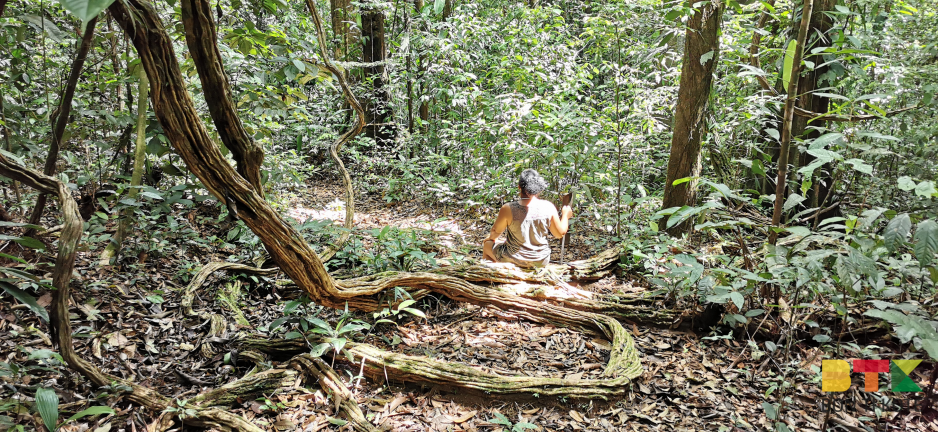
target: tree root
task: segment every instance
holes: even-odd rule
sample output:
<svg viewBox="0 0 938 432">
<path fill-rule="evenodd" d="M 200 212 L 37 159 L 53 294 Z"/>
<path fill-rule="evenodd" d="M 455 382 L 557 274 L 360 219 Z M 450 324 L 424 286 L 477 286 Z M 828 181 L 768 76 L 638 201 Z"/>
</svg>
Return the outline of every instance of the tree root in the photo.
<svg viewBox="0 0 938 432">
<path fill-rule="evenodd" d="M 78 207 L 67 186 L 59 180 L 21 166 L 0 154 L 0 175 L 19 181 L 43 193 L 58 195 L 64 222 L 59 241 L 59 248 L 53 273 L 53 285 L 55 289 L 50 307 L 50 333 L 63 359 L 71 368 L 84 376 L 97 386 L 107 386 L 117 384 L 131 389 L 126 395 L 126 399 L 156 412 L 163 412 L 173 406 L 173 402 L 152 389 L 104 372 L 79 356 L 74 349 L 71 324 L 68 318 L 68 301 L 70 294 L 70 283 L 74 268 L 77 247 L 81 237 L 83 222 L 78 211 Z M 196 405 L 192 407 L 196 413 L 196 417 L 187 419 L 188 423 L 198 426 L 227 430 L 236 430 L 256 432 L 264 431 L 241 417 L 216 408 L 208 408 Z M 169 420 L 162 419 L 151 425 L 153 430 L 162 430 Z"/>
<path fill-rule="evenodd" d="M 350 390 L 344 385 L 336 372 L 321 359 L 307 354 L 295 356 L 291 361 L 292 365 L 303 372 L 311 374 L 319 380 L 321 386 L 334 400 L 338 409 L 344 413 L 354 430 L 362 432 L 370 432 L 378 430 L 366 418 Z"/>
<path fill-rule="evenodd" d="M 279 389 L 292 388 L 296 385 L 297 374 L 294 370 L 280 369 L 272 369 L 251 375 L 233 382 L 200 394 L 189 401 L 203 407 L 212 407 L 231 406 L 240 398 L 247 400 L 253 400 L 261 396 L 270 394 Z"/>
</svg>

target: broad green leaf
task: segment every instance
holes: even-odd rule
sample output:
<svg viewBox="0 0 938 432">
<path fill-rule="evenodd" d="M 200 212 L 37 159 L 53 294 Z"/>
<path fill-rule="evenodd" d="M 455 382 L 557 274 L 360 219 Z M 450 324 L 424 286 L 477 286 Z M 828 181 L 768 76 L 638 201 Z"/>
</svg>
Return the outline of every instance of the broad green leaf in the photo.
<svg viewBox="0 0 938 432">
<path fill-rule="evenodd" d="M 403 308 L 402 310 L 407 312 L 413 315 L 426 319 L 426 315 L 421 311 L 417 309 L 413 308 Z"/>
<path fill-rule="evenodd" d="M 295 67 L 301 72 L 305 72 L 305 65 L 301 60 L 297 59 L 293 59 L 292 62 Z"/>
<path fill-rule="evenodd" d="M 48 19 L 31 14 L 25 14 L 18 17 L 28 23 L 38 32 L 42 32 L 44 27 L 45 32 L 51 39 L 57 43 L 63 43 L 65 38 L 69 36 L 68 33 L 64 32 Z"/>
<path fill-rule="evenodd" d="M 45 250 L 45 245 L 40 241 L 30 237 L 9 236 L 0 234 L 0 240 L 10 240 L 15 242 L 19 244 L 24 247 L 40 250 Z"/>
<path fill-rule="evenodd" d="M 916 186 L 914 191 L 917 196 L 928 198 L 932 196 L 938 192 L 938 190 L 936 190 L 934 182 L 930 181 L 923 181 Z"/>
<path fill-rule="evenodd" d="M 809 228 L 805 227 L 797 226 L 792 226 L 794 227 L 789 227 L 785 229 L 787 231 L 794 235 L 803 236 L 801 237 L 807 236 L 811 234 L 811 230 Z"/>
<path fill-rule="evenodd" d="M 700 56 L 700 63 L 702 66 L 706 66 L 707 62 L 711 60 L 713 58 L 714 54 L 714 50 L 712 50 Z"/>
<path fill-rule="evenodd" d="M 84 23 L 86 23 L 112 4 L 114 0 L 58 0 L 64 8 L 78 17 L 83 22 L 82 26 L 82 30 L 84 30 Z"/>
<path fill-rule="evenodd" d="M 903 176 L 898 178 L 897 182 L 899 190 L 908 191 L 915 189 L 917 184 L 911 177 L 907 176 Z"/>
<path fill-rule="evenodd" d="M 433 8 L 434 8 L 434 13 L 435 15 L 439 15 L 443 10 L 445 6 L 445 0 L 435 0 Z"/>
<path fill-rule="evenodd" d="M 70 417 L 66 421 L 66 423 L 75 420 L 88 416 L 91 416 L 103 414 L 115 414 L 115 411 L 109 407 L 105 406 L 93 406 L 81 411 Z"/>
<path fill-rule="evenodd" d="M 500 413 L 494 412 L 495 418 L 486 420 L 490 423 L 502 425 L 511 427 L 512 423 L 507 417 Z"/>
<path fill-rule="evenodd" d="M 929 267 L 934 261 L 934 256 L 938 251 L 938 224 L 933 220 L 926 220 L 918 223 L 913 239 L 914 243 L 913 247 L 915 255 L 919 262 L 921 267 Z"/>
<path fill-rule="evenodd" d="M 846 159 L 845 162 L 853 166 L 854 169 L 864 174 L 872 175 L 873 171 L 873 166 L 868 164 L 864 161 L 860 159 L 856 158 Z"/>
<path fill-rule="evenodd" d="M 909 216 L 906 212 L 897 216 L 890 221 L 885 229 L 883 236 L 886 248 L 891 252 L 894 252 L 900 245 L 904 243 L 911 229 L 911 221 Z"/>
<path fill-rule="evenodd" d="M 785 91 L 787 92 L 789 87 L 793 65 L 795 53 L 797 45 L 797 40 L 792 40 L 789 44 L 785 54 L 784 60 L 783 79 L 783 83 Z"/>
<path fill-rule="evenodd" d="M 764 176 L 766 175 L 766 170 L 765 172 L 764 166 L 761 160 L 757 159 L 756 159 L 751 162 L 753 163 L 752 164 L 751 169 L 753 173 L 757 175 Z"/>
<path fill-rule="evenodd" d="M 938 360 L 938 339 L 922 339 L 921 342 L 922 347 L 930 357 L 934 360 Z"/>
<path fill-rule="evenodd" d="M 740 311 L 741 310 L 744 304 L 745 300 L 742 294 L 734 291 L 735 292 L 728 293 L 730 298 L 737 307 Z"/>
<path fill-rule="evenodd" d="M 37 389 L 35 398 L 37 410 L 39 412 L 47 431 L 52 432 L 56 431 L 56 427 L 58 419 L 58 409 L 59 399 L 55 391 L 52 389 L 41 387 Z"/>
<path fill-rule="evenodd" d="M 797 194 L 790 194 L 786 200 L 783 206 L 783 211 L 788 211 L 806 200 L 804 196 Z"/>
<path fill-rule="evenodd" d="M 762 405 L 766 414 L 766 415 L 770 420 L 774 420 L 777 418 L 777 414 L 776 407 L 772 404 L 768 402 L 763 402 Z"/>
<path fill-rule="evenodd" d="M 834 144 L 842 142 L 843 138 L 843 134 L 834 132 L 836 133 L 828 133 L 821 136 L 813 140 L 809 146 L 809 149 L 822 149 Z"/>
<path fill-rule="evenodd" d="M 28 306 L 29 308 L 46 322 L 49 322 L 49 316 L 47 310 L 38 304 L 35 297 L 27 293 L 18 287 L 10 283 L 4 281 L 0 281 L 0 286 L 8 293 L 22 303 Z"/>
<path fill-rule="evenodd" d="M 328 343 L 320 343 L 312 348 L 310 354 L 314 357 L 321 357 L 332 345 Z"/>
</svg>

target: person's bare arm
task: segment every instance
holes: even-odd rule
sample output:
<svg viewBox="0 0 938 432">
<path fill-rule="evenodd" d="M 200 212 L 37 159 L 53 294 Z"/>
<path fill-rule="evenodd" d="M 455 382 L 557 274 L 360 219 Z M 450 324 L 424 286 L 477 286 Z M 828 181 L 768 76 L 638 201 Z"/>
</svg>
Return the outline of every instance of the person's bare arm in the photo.
<svg viewBox="0 0 938 432">
<path fill-rule="evenodd" d="M 569 226 L 569 220 L 572 216 L 572 210 L 569 205 L 563 207 L 560 212 L 560 214 L 554 213 L 551 218 L 551 222 L 549 228 L 552 234 L 557 238 L 561 238 L 567 233 Z"/>
<path fill-rule="evenodd" d="M 495 261 L 494 255 L 491 255 L 491 249 L 495 242 L 508 226 L 511 222 L 512 218 L 512 213 L 509 205 L 506 204 L 501 208 L 488 237 L 482 242 L 483 252 L 483 257 Z M 487 247 L 486 249 L 487 243 L 492 243 Z"/>
</svg>

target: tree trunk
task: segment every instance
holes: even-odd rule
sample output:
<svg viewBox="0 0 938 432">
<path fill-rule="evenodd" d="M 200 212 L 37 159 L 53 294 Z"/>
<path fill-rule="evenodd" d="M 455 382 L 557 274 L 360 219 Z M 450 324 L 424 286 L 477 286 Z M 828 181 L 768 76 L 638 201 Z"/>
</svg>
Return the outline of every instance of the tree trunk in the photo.
<svg viewBox="0 0 938 432">
<path fill-rule="evenodd" d="M 353 8 L 351 4 L 351 0 L 330 0 L 331 17 L 331 21 L 334 38 L 333 44 L 334 48 L 334 59 L 341 61 L 346 61 L 350 48 L 354 46 L 355 42 L 355 36 L 352 31 L 351 27 L 351 23 L 355 21 L 353 14 Z"/>
<path fill-rule="evenodd" d="M 137 118 L 136 142 L 135 147 L 133 169 L 131 177 L 131 187 L 128 193 L 128 198 L 135 199 L 139 192 L 139 187 L 142 183 L 142 177 L 146 155 L 146 132 L 148 101 L 148 83 L 145 72 L 140 67 L 139 76 Z M 128 208 L 119 222 L 117 231 L 101 256 L 100 265 L 105 266 L 109 264 L 111 259 L 119 254 L 123 240 L 126 236 L 132 220 L 133 210 Z"/>
<path fill-rule="evenodd" d="M 48 176 L 54 174 L 62 137 L 70 116 L 71 105 L 84 62 L 92 44 L 95 25 L 97 21 L 96 16 L 88 22 L 77 53 L 71 65 L 69 77 L 57 110 L 57 115 L 52 118 L 55 122 L 51 140 L 50 149 L 45 162 L 43 173 Z M 28 223 L 35 225 L 39 224 L 46 202 L 46 194 L 40 194 Z M 24 235 L 29 236 L 34 234 L 34 229 L 27 229 Z"/>
<path fill-rule="evenodd" d="M 188 167 L 202 182 L 209 191 L 228 207 L 233 216 L 242 219 L 251 230 L 257 233 L 271 255 L 297 284 L 307 290 L 323 304 L 338 306 L 345 304 L 334 295 L 341 296 L 316 253 L 308 245 L 300 234 L 271 207 L 251 184 L 233 169 L 209 135 L 186 89 L 186 81 L 181 74 L 172 43 L 157 13 L 149 3 L 136 0 L 115 2 L 109 8 L 118 23 L 135 46 L 153 90 L 150 95 L 154 111 L 167 136 Z M 207 24 L 202 21 L 194 21 L 194 25 Z"/>
<path fill-rule="evenodd" d="M 675 109 L 675 119 L 662 209 L 675 207 L 696 205 L 696 188 L 701 171 L 701 143 L 706 133 L 706 116 L 713 75 L 719 56 L 719 32 L 722 19 L 723 5 L 715 2 L 708 2 L 695 12 L 689 22 L 685 37 L 685 46 L 677 105 Z M 660 229 L 665 229 L 673 236 L 679 236 L 690 231 L 693 226 L 693 220 L 685 221 L 670 228 L 666 228 L 667 218 L 662 218 L 659 223 Z M 675 181 L 687 178 L 691 179 L 675 186 Z"/>
<path fill-rule="evenodd" d="M 802 18 L 796 42 L 790 77 L 782 123 L 782 130 L 780 136 L 780 147 L 778 163 L 778 175 L 776 183 L 776 194 L 772 222 L 773 226 L 780 227 L 783 205 L 785 201 L 785 191 L 787 180 L 787 175 L 790 143 L 792 134 L 792 124 L 795 108 L 795 101 L 799 93 L 800 74 L 803 51 L 813 8 L 813 0 L 805 0 L 802 12 Z M 769 237 L 770 244 L 775 245 L 778 237 L 778 231 L 771 230 Z"/>
<path fill-rule="evenodd" d="M 819 87 L 819 79 L 830 70 L 828 65 L 822 65 L 806 72 L 800 79 L 799 88 L 800 97 L 795 106 L 817 113 L 828 113 L 830 101 L 828 97 L 813 94 Z M 833 20 L 824 13 L 833 9 L 836 0 L 816 0 L 814 10 L 811 18 L 806 47 L 823 47 L 830 46 L 831 42 L 827 34 L 833 26 Z M 815 171 L 811 180 L 814 186 L 811 190 L 808 207 L 816 207 L 823 206 L 832 186 L 831 165 L 827 164 Z M 825 127 L 827 122 L 821 119 L 809 122 L 810 118 L 801 116 L 795 116 L 792 122 L 792 137 L 800 137 L 804 139 L 815 139 L 821 134 L 816 130 L 807 130 L 808 126 Z M 798 166 L 806 166 L 814 160 L 813 156 L 805 152 L 800 154 Z M 818 55 L 815 64 L 820 65 L 824 63 Z"/>
<path fill-rule="evenodd" d="M 373 90 L 372 96 L 365 102 L 365 108 L 367 125 L 365 129 L 366 135 L 375 140 L 379 148 L 388 148 L 393 142 L 395 134 L 393 123 L 393 113 L 385 66 L 386 56 L 385 27 L 385 19 L 383 11 L 374 3 L 363 4 L 361 14 L 362 25 L 363 53 L 362 61 L 366 64 L 363 68 L 363 78 L 366 83 L 370 82 Z"/>
<path fill-rule="evenodd" d="M 264 157 L 263 149 L 247 134 L 237 114 L 237 108 L 232 98 L 229 84 L 217 45 L 217 39 L 211 7 L 207 1 L 183 0 L 181 6 L 183 23 L 186 31 L 186 41 L 197 69 L 209 110 L 219 135 L 227 148 L 231 150 L 236 161 L 238 173 L 249 182 L 260 196 L 264 197 L 260 168 Z"/>
</svg>

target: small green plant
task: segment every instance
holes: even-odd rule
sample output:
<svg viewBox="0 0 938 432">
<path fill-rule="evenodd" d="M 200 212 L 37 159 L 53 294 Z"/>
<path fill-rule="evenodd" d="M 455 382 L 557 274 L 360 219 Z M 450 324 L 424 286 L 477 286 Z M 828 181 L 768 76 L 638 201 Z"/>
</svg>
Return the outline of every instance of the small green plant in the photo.
<svg viewBox="0 0 938 432">
<path fill-rule="evenodd" d="M 114 410 L 109 407 L 103 406 L 97 406 L 91 407 L 79 412 L 65 420 L 64 422 L 58 424 L 59 408 L 59 399 L 54 390 L 47 388 L 39 387 L 36 392 L 36 408 L 40 415 L 46 428 L 50 432 L 55 432 L 62 426 L 74 420 L 80 419 L 89 416 L 105 414 L 115 414 Z"/>
<path fill-rule="evenodd" d="M 166 408 L 163 412 L 170 413 L 175 413 L 179 418 L 179 419 L 184 421 L 187 418 L 194 418 L 198 416 L 198 413 L 196 409 L 186 407 L 188 400 L 183 400 L 175 399 L 176 406 L 171 406 Z"/>
<path fill-rule="evenodd" d="M 275 401 L 266 396 L 255 399 L 263 403 L 260 407 L 261 410 L 278 412 L 283 410 L 288 407 L 284 403 Z"/>
<path fill-rule="evenodd" d="M 502 425 L 509 429 L 513 432 L 523 432 L 527 429 L 537 429 L 537 426 L 533 424 L 525 422 L 512 423 L 507 417 L 500 413 L 494 412 L 495 418 L 490 419 L 486 420 L 491 423 L 496 424 Z"/>
</svg>

